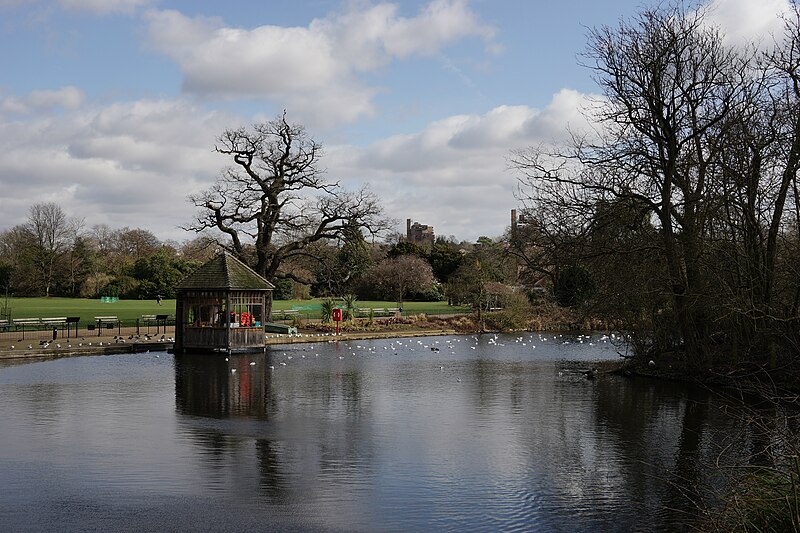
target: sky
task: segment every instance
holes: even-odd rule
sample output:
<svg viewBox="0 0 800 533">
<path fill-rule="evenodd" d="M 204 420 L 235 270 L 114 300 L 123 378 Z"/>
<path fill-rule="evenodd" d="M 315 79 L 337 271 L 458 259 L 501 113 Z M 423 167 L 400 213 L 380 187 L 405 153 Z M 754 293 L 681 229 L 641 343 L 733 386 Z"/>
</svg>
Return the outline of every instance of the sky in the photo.
<svg viewBox="0 0 800 533">
<path fill-rule="evenodd" d="M 325 148 L 322 163 L 327 178 L 352 191 L 367 184 L 402 233 L 407 218 L 433 226 L 436 234 L 469 241 L 502 235 L 509 224 L 518 177 L 507 165 L 511 150 L 560 141 L 587 123 L 581 110 L 599 91 L 588 69 L 579 63 L 590 29 L 630 18 L 647 3 L 637 0 L 569 0 L 405 0 L 390 2 L 359 0 L 227 0 L 0 0 L 0 231 L 25 222 L 33 203 L 57 202 L 68 215 L 83 219 L 85 230 L 96 224 L 147 229 L 163 240 L 185 241 L 196 236 L 180 228 L 190 222 L 197 210 L 186 198 L 211 186 L 230 161 L 214 151 L 215 139 L 225 130 L 270 120 L 285 111 L 288 121 L 301 124 Z M 788 9 L 788 0 L 707 0 L 708 18 L 732 40 L 765 39 L 781 28 L 778 14 Z"/>
</svg>

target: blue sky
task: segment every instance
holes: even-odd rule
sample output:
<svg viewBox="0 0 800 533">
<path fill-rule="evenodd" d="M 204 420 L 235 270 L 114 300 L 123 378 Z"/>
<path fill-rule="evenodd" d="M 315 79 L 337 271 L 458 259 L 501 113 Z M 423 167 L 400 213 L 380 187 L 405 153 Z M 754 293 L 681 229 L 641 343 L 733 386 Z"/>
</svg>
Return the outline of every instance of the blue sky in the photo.
<svg viewBox="0 0 800 533">
<path fill-rule="evenodd" d="M 182 241 L 192 236 L 179 229 L 195 212 L 185 197 L 209 186 L 228 161 L 213 152 L 214 138 L 227 128 L 270 119 L 285 108 L 290 121 L 302 123 L 327 149 L 323 164 L 331 178 L 352 189 L 368 183 L 402 231 L 406 217 L 434 226 L 436 233 L 467 240 L 502 235 L 514 206 L 515 175 L 505 168 L 509 150 L 563 139 L 567 128 L 585 123 L 579 108 L 597 88 L 576 57 L 585 48 L 587 29 L 631 17 L 642 3 L 637 0 L 590 1 L 428 0 L 395 2 L 315 0 L 230 1 L 108 0 L 0 0 L 0 163 L 0 231 L 25 221 L 32 202 L 57 201 L 71 215 L 83 218 L 86 230 L 96 224 L 148 228 L 161 238 Z M 777 14 L 786 9 L 787 0 L 708 0 L 712 22 L 737 39 L 765 36 L 778 27 Z"/>
</svg>

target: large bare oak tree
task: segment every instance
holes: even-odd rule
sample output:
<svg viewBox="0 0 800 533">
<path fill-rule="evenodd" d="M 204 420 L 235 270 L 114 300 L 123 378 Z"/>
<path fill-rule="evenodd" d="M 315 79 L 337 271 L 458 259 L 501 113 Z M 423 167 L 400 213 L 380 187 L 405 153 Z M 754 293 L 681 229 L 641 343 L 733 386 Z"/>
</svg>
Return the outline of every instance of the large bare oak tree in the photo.
<svg viewBox="0 0 800 533">
<path fill-rule="evenodd" d="M 373 235 L 384 231 L 388 226 L 377 198 L 365 188 L 355 191 L 344 190 L 338 182 L 327 180 L 320 163 L 323 152 L 320 144 L 310 137 L 303 126 L 289 123 L 285 113 L 272 121 L 256 124 L 249 129 L 226 130 L 218 139 L 215 151 L 230 157 L 232 165 L 225 169 L 212 187 L 189 198 L 200 209 L 196 219 L 187 229 L 214 234 L 222 247 L 253 266 L 256 272 L 268 279 L 288 278 L 305 283 L 312 281 L 303 274 L 309 270 L 291 268 L 289 264 L 302 257 L 316 259 L 313 244 L 340 239 L 348 231 L 358 230 Z"/>
</svg>

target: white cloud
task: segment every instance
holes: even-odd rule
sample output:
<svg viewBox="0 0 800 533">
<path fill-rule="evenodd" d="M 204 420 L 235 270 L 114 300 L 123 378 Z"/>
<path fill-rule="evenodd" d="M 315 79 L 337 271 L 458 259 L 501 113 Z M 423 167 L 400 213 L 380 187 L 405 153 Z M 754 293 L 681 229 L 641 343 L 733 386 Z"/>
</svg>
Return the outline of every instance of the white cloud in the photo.
<svg viewBox="0 0 800 533">
<path fill-rule="evenodd" d="M 152 11 L 148 14 L 150 43 L 159 51 L 177 61 L 184 77 L 184 90 L 194 94 L 218 97 L 249 97 L 274 99 L 304 114 L 301 118 L 304 122 L 331 124 L 351 121 L 374 112 L 372 99 L 379 89 L 365 85 L 358 74 L 378 69 L 393 61 L 415 56 L 434 55 L 447 46 L 465 38 L 480 37 L 489 44 L 494 30 L 480 22 L 464 0 L 434 0 L 414 18 L 401 17 L 395 4 L 382 3 L 312 21 L 307 27 L 283 27 L 266 25 L 248 29 L 226 27 L 220 19 L 190 18 L 176 11 Z"/>
<path fill-rule="evenodd" d="M 313 33 L 323 35 L 335 45 L 335 49 L 355 69 L 370 70 L 384 65 L 396 58 L 400 59 L 415 55 L 434 55 L 449 44 L 468 37 L 482 37 L 488 44 L 494 35 L 494 30 L 481 22 L 475 14 L 468 8 L 466 0 L 434 0 L 414 18 L 398 17 L 396 4 L 379 4 L 363 10 L 353 11 L 332 18 L 313 21 L 308 29 Z"/>
<path fill-rule="evenodd" d="M 706 5 L 707 9 L 706 20 L 709 24 L 720 28 L 723 32 L 726 43 L 738 45 L 753 43 L 760 45 L 769 45 L 772 41 L 772 36 L 779 36 L 784 26 L 780 16 L 789 13 L 791 9 L 789 0 L 710 0 Z"/>
<path fill-rule="evenodd" d="M 223 157 L 213 152 L 214 139 L 227 127 L 238 125 L 240 120 L 217 113 L 206 112 L 185 102 L 156 100 L 116 104 L 103 108 L 82 109 L 67 113 L 29 118 L 25 121 L 6 121 L 0 128 L 0 185 L 4 192 L 0 200 L 0 211 L 4 213 L 3 228 L 23 222 L 32 203 L 39 201 L 58 202 L 69 214 L 85 218 L 88 225 L 106 223 L 113 227 L 146 227 L 162 238 L 184 239 L 190 236 L 176 227 L 190 220 L 195 209 L 186 201 L 187 194 L 209 186 L 226 161 Z"/>
<path fill-rule="evenodd" d="M 224 129 L 245 124 L 241 118 L 208 111 L 182 100 L 148 100 L 97 107 L 89 106 L 57 114 L 26 116 L 24 120 L 0 120 L 0 210 L 4 214 L 1 230 L 24 221 L 30 205 L 37 201 L 57 201 L 69 214 L 85 218 L 87 225 L 105 223 L 113 227 L 146 227 L 162 238 L 184 239 L 191 236 L 178 228 L 196 213 L 185 197 L 208 187 L 228 161 L 212 151 L 215 139 Z M 573 127 L 587 96 L 563 89 L 542 109 L 519 106 L 499 106 L 481 115 L 456 115 L 431 123 L 419 132 L 385 138 L 367 146 L 327 145 L 323 164 L 332 180 L 340 180 L 349 190 L 369 182 L 390 216 L 402 220 L 410 218 L 434 225 L 437 233 L 472 240 L 483 234 L 497 237 L 508 225 L 508 212 L 514 205 L 515 176 L 505 168 L 510 149 L 563 139 L 567 125 Z"/>
<path fill-rule="evenodd" d="M 433 122 L 420 132 L 389 137 L 362 148 L 338 146 L 329 149 L 326 164 L 332 177 L 344 177 L 344 183 L 354 186 L 367 182 L 382 199 L 390 216 L 402 220 L 409 217 L 434 226 L 436 233 L 473 240 L 482 234 L 494 237 L 500 235 L 508 224 L 510 209 L 516 205 L 513 193 L 516 184 L 515 175 L 506 169 L 509 150 L 538 144 L 559 142 L 567 139 L 568 129 L 581 131 L 589 125 L 580 110 L 589 104 L 589 96 L 567 89 L 557 92 L 546 107 L 539 109 L 523 106 L 499 106 L 482 115 L 460 115 Z"/>
<path fill-rule="evenodd" d="M 137 9 L 153 4 L 153 0 L 58 0 L 58 4 L 64 8 L 69 10 L 90 12 L 95 14 L 102 15 L 112 13 L 123 13 L 128 14 L 132 13 Z"/>
<path fill-rule="evenodd" d="M 72 110 L 79 108 L 83 104 L 85 97 L 84 92 L 73 86 L 67 86 L 57 90 L 44 90 L 34 91 L 23 97 L 11 96 L 0 98 L 0 112 L 6 113 L 27 114 L 49 112 L 55 109 Z"/>
</svg>

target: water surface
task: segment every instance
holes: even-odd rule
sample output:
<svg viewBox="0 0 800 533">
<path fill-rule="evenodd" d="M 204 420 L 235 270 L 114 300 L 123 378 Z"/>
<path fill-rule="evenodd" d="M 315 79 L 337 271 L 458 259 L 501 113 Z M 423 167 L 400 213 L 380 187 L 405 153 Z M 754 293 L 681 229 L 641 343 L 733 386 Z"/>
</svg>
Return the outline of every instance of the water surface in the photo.
<svg viewBox="0 0 800 533">
<path fill-rule="evenodd" d="M 734 422 L 719 415 L 717 401 L 706 392 L 680 384 L 604 376 L 590 381 L 583 373 L 598 361 L 618 358 L 617 347 L 599 334 L 588 337 L 529 334 L 439 337 L 279 346 L 257 355 L 173 357 L 165 352 L 68 358 L 0 368 L 0 528 L 4 531 L 45 530 L 172 530 L 473 531 L 631 531 L 675 530 L 692 512 L 681 491 L 706 477 L 699 465 L 717 453 L 720 435 L 735 431 Z"/>
</svg>

